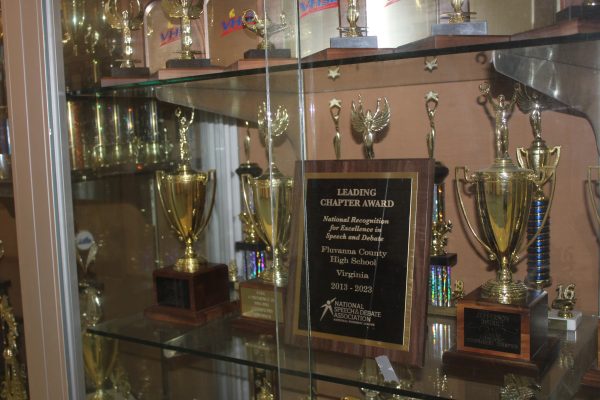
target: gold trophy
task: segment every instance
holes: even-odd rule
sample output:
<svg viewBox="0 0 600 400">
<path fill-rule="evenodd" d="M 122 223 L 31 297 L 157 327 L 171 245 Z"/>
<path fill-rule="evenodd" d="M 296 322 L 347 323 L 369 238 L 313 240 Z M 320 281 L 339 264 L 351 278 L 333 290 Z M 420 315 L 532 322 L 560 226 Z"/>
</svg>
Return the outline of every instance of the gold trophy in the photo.
<svg viewBox="0 0 600 400">
<path fill-rule="evenodd" d="M 193 0 L 161 0 L 161 5 L 165 13 L 171 18 L 180 19 L 181 41 L 180 58 L 167 60 L 166 65 L 167 68 L 189 68 L 210 66 L 210 60 L 203 58 L 196 59 L 195 54 L 201 54 L 201 52 L 192 50 L 193 41 L 192 34 L 192 28 L 191 21 L 201 17 L 203 10 L 201 1 Z"/>
<path fill-rule="evenodd" d="M 339 125 L 341 109 L 341 100 L 334 98 L 330 100 L 329 105 L 330 114 L 332 118 L 335 128 L 336 132 L 334 136 L 333 142 L 336 160 L 340 160 L 341 156 L 341 135 Z"/>
<path fill-rule="evenodd" d="M 374 159 L 373 144 L 376 136 L 388 126 L 390 121 L 390 108 L 387 98 L 383 97 L 383 107 L 381 107 L 381 98 L 377 98 L 377 105 L 376 112 L 373 114 L 370 110 L 364 111 L 363 106 L 362 99 L 359 94 L 358 108 L 353 101 L 351 107 L 351 122 L 352 128 L 356 133 L 361 134 L 367 159 Z"/>
<path fill-rule="evenodd" d="M 522 281 L 512 281 L 512 268 L 518 260 L 518 255 L 527 225 L 527 219 L 535 185 L 542 186 L 554 172 L 553 166 L 541 167 L 538 174 L 530 170 L 517 167 L 508 155 L 508 118 L 516 102 L 519 90 L 517 86 L 512 99 L 508 102 L 501 94 L 496 101 L 491 97 L 489 84 L 481 84 L 480 90 L 494 108 L 496 121 L 495 136 L 495 162 L 490 168 L 470 174 L 468 167 L 456 167 L 456 182 L 465 181 L 474 186 L 477 209 L 478 224 L 483 230 L 481 237 L 476 231 L 467 216 L 460 189 L 457 184 L 456 190 L 462 214 L 475 239 L 483 246 L 491 261 L 496 261 L 499 267 L 496 278 L 488 281 L 482 287 L 482 296 L 502 304 L 521 304 L 527 296 L 527 287 Z M 554 179 L 548 208 L 542 219 L 542 224 L 526 247 L 540 234 L 547 218 L 554 192 Z M 462 171 L 462 180 L 459 176 Z"/>
<path fill-rule="evenodd" d="M 471 36 L 476 35 L 487 35 L 487 21 L 472 21 L 471 16 L 475 15 L 475 12 L 463 11 L 465 0 L 451 0 L 449 1 L 452 11 L 441 15 L 441 19 L 447 19 L 449 23 L 440 23 L 432 25 L 432 35 L 467 35 Z"/>
<path fill-rule="evenodd" d="M 241 329 L 254 330 L 261 333 L 275 333 L 275 322 L 283 323 L 283 304 L 288 278 L 288 271 L 284 261 L 284 256 L 287 252 L 290 232 L 293 186 L 293 179 L 285 176 L 280 171 L 273 160 L 269 168 L 259 177 L 254 178 L 247 174 L 241 176 L 242 184 L 242 191 L 246 213 L 250 219 L 258 236 L 267 246 L 267 253 L 271 254 L 271 259 L 259 274 L 257 279 L 253 279 L 240 283 L 240 301 L 241 317 L 234 324 Z M 259 108 L 258 117 L 259 132 L 264 140 L 268 159 L 269 151 L 273 145 L 273 140 L 283 135 L 289 124 L 289 118 L 286 108 L 279 106 L 274 116 L 268 111 L 264 102 Z"/>
<path fill-rule="evenodd" d="M 293 180 L 283 175 L 279 170 L 274 161 L 271 161 L 270 169 L 258 177 L 252 179 L 246 175 L 242 177 L 243 194 L 246 211 L 252 220 L 258 235 L 268 247 L 272 254 L 272 261 L 260 275 L 261 279 L 266 282 L 273 283 L 278 287 L 283 287 L 287 285 L 287 271 L 282 258 L 287 251 L 290 231 L 291 207 Z M 274 118 L 271 117 L 271 113 L 267 111 L 265 102 L 259 109 L 259 132 L 265 140 L 267 155 L 273 144 L 273 139 L 281 136 L 287 129 L 289 122 L 289 117 L 284 107 L 279 107 Z M 254 205 L 254 213 L 250 206 L 250 197 Z M 269 135 L 268 125 L 272 127 Z"/>
<path fill-rule="evenodd" d="M 342 26 L 342 18 L 341 14 L 343 11 L 340 5 L 340 26 L 337 28 L 340 33 L 340 37 L 334 37 L 330 38 L 330 48 L 378 48 L 377 37 L 375 36 L 367 36 L 367 27 L 358 27 L 358 21 L 361 16 L 360 14 L 358 0 L 348 0 L 347 5 L 345 18 L 348 23 L 348 26 Z M 363 9 L 366 13 L 366 8 Z"/>
<path fill-rule="evenodd" d="M 244 54 L 244 59 L 257 58 L 265 58 L 265 51 L 267 51 L 270 58 L 291 58 L 291 49 L 276 49 L 274 44 L 270 40 L 271 36 L 288 29 L 285 14 L 282 13 L 280 17 L 281 20 L 279 24 L 274 24 L 267 15 L 263 20 L 258 16 L 257 12 L 251 9 L 247 9 L 242 12 L 241 22 L 244 28 L 258 36 L 260 39 L 256 49 L 246 51 Z"/>
<path fill-rule="evenodd" d="M 461 211 L 469 229 L 488 254 L 490 260 L 499 264 L 496 278 L 488 281 L 457 303 L 457 350 L 444 353 L 444 362 L 448 364 L 464 365 L 466 353 L 521 360 L 536 366 L 535 360 L 541 350 L 551 342 L 547 341 L 547 292 L 529 290 L 523 282 L 512 280 L 512 270 L 516 264 L 526 230 L 531 201 L 536 185 L 540 185 L 555 170 L 551 167 L 543 167 L 539 173 L 515 166 L 508 153 L 508 119 L 514 107 L 519 89 L 518 85 L 511 99 L 507 101 L 502 94 L 496 100 L 491 96 L 489 83 L 480 84 L 480 90 L 495 111 L 495 161 L 489 168 L 473 173 L 465 167 L 456 167 L 456 191 Z M 460 188 L 462 182 L 467 182 L 472 186 L 477 207 L 476 213 L 481 234 L 477 233 L 467 215 Z M 555 185 L 553 181 L 548 211 L 551 207 Z M 548 212 L 543 217 L 541 227 L 543 228 Z M 542 231 L 540 227 L 530 242 Z M 501 362 L 498 358 L 492 362 Z"/>
<path fill-rule="evenodd" d="M 140 29 L 143 23 L 143 8 L 139 0 L 127 0 L 125 9 L 122 7 L 123 2 L 119 0 L 107 0 L 104 9 L 104 14 L 109 25 L 114 29 L 121 31 L 122 37 L 122 44 L 123 58 L 115 61 L 120 62 L 120 66 L 111 68 L 111 76 L 119 77 L 145 76 L 149 75 L 149 69 L 144 67 L 136 67 L 135 63 L 140 61 L 133 59 L 134 50 L 132 36 L 131 32 Z"/>
<path fill-rule="evenodd" d="M 536 184 L 531 205 L 527 231 L 529 241 L 540 227 L 549 204 L 549 199 L 544 192 L 543 187 L 554 174 L 544 174 L 544 170 L 547 166 L 551 166 L 552 170 L 556 170 L 560 157 L 560 146 L 549 148 L 541 137 L 541 113 L 543 105 L 539 95 L 535 92 L 529 93 L 524 88 L 519 91 L 518 100 L 519 108 L 524 112 L 528 112 L 534 136 L 534 139 L 529 148 L 517 148 L 517 160 L 520 167 L 526 169 L 530 169 L 547 179 L 540 184 Z M 547 217 L 545 227 L 528 248 L 528 255 L 526 284 L 530 287 L 540 290 L 551 285 L 550 266 L 550 221 Z"/>
<path fill-rule="evenodd" d="M 574 307 L 577 300 L 575 294 L 575 284 L 571 283 L 567 285 L 558 285 L 556 289 L 557 296 L 553 301 L 551 305 L 551 309 L 548 316 L 549 322 L 550 328 L 571 331 L 575 331 L 582 319 L 582 312 L 574 310 Z"/>
<path fill-rule="evenodd" d="M 95 262 L 101 243 L 97 243 L 90 232 L 83 230 L 76 234 L 76 258 L 80 276 L 79 289 L 79 297 L 84 367 L 87 376 L 91 382 L 94 392 L 86 398 L 93 400 L 99 400 L 112 399 L 113 397 L 106 388 L 111 375 L 117 363 L 118 353 L 118 340 L 96 335 L 87 330 L 95 327 L 103 319 L 103 296 L 101 285 L 93 280 L 90 268 Z"/>
<path fill-rule="evenodd" d="M 157 171 L 156 175 L 158 196 L 165 216 L 171 227 L 185 247 L 184 255 L 177 260 L 174 265 L 155 270 L 153 274 L 156 299 L 157 304 L 146 309 L 146 316 L 156 319 L 195 325 L 203 324 L 230 312 L 228 270 L 226 265 L 209 263 L 198 256 L 194 250 L 194 245 L 208 224 L 214 206 L 216 189 L 216 174 L 214 170 L 206 172 L 197 172 L 192 169 L 187 133 L 194 118 L 194 111 L 188 117 L 178 108 L 175 113 L 179 127 L 181 163 L 174 172 Z M 188 289 L 180 291 L 181 286 Z"/>
</svg>

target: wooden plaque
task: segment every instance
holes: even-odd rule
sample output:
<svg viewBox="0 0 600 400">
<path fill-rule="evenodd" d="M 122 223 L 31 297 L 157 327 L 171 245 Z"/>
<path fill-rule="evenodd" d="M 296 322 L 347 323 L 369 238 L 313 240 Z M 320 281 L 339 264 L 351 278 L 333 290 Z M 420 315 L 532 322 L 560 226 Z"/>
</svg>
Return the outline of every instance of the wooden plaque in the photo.
<svg viewBox="0 0 600 400">
<path fill-rule="evenodd" d="M 419 366 L 423 364 L 425 347 L 427 289 L 433 184 L 433 161 L 426 159 L 392 160 L 307 161 L 297 165 L 294 190 L 294 203 L 303 205 L 293 217 L 286 322 L 286 341 L 304 346 L 310 333 L 312 348 L 371 357 L 387 355 L 391 360 Z"/>
</svg>

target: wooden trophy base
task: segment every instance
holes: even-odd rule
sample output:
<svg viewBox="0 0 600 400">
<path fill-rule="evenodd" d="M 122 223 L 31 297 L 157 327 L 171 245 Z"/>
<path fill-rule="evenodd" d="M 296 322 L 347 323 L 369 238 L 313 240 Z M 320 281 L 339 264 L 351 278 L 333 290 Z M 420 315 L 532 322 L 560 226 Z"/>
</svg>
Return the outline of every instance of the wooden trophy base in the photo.
<svg viewBox="0 0 600 400">
<path fill-rule="evenodd" d="M 237 329 L 244 330 L 256 333 L 262 333 L 275 334 L 276 328 L 276 321 L 283 322 L 283 311 L 286 288 L 275 288 L 273 284 L 261 281 L 259 278 L 239 283 L 240 303 L 240 317 L 232 321 L 232 326 Z"/>
<path fill-rule="evenodd" d="M 456 348 L 444 353 L 443 360 L 446 365 L 462 368 L 466 365 L 484 367 L 504 368 L 509 371 L 516 371 L 529 376 L 538 376 L 542 375 L 557 353 L 557 339 L 548 339 L 547 312 L 547 293 L 529 290 L 525 303 L 518 305 L 505 305 L 481 298 L 481 288 L 477 288 L 457 304 L 457 343 Z"/>
<path fill-rule="evenodd" d="M 225 69 L 228 71 L 234 71 L 251 69 L 266 68 L 266 62 L 264 58 L 249 58 L 239 60 L 230 65 Z M 295 58 L 269 58 L 268 64 L 272 67 L 273 66 L 296 64 L 299 60 Z"/>
<path fill-rule="evenodd" d="M 229 289 L 228 270 L 227 265 L 208 263 L 200 270 L 193 273 L 175 271 L 173 266 L 158 269 L 153 272 L 155 300 L 156 304 L 145 310 L 145 315 L 149 318 L 157 320 L 190 325 L 201 325 L 235 311 L 237 305 L 229 301 Z"/>
<path fill-rule="evenodd" d="M 435 35 L 403 45 L 396 48 L 396 52 L 401 52 L 434 49 L 438 49 L 461 46 L 471 46 L 487 44 L 499 42 L 504 42 L 509 40 L 510 36 L 502 35 Z"/>
<path fill-rule="evenodd" d="M 199 75 L 212 74 L 223 72 L 225 69 L 224 67 L 209 65 L 210 66 L 205 66 L 189 68 L 171 68 L 159 69 L 157 73 L 160 80 L 169 79 L 173 79 Z"/>
<path fill-rule="evenodd" d="M 268 56 L 270 58 L 276 58 L 287 59 L 291 58 L 291 49 L 272 49 L 268 50 L 262 49 L 252 49 L 244 52 L 244 59 L 264 59 Z"/>
<path fill-rule="evenodd" d="M 305 62 L 311 62 L 342 59 L 357 57 L 376 56 L 378 55 L 393 53 L 395 49 L 385 48 L 332 48 L 330 47 L 305 57 L 301 60 Z"/>
</svg>

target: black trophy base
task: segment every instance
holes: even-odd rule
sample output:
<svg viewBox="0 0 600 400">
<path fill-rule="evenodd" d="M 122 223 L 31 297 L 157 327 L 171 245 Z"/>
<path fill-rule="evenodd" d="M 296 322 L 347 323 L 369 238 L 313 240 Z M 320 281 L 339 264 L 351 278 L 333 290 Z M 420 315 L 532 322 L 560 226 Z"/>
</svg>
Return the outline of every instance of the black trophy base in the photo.
<svg viewBox="0 0 600 400">
<path fill-rule="evenodd" d="M 128 68 L 116 67 L 112 67 L 110 71 L 110 77 L 115 78 L 135 78 L 148 77 L 150 74 L 149 68 L 145 67 L 134 67 Z"/>
<path fill-rule="evenodd" d="M 430 265 L 443 266 L 453 266 L 457 264 L 457 254 L 455 253 L 447 253 L 447 254 L 436 256 L 430 256 Z"/>
<path fill-rule="evenodd" d="M 363 36 L 361 37 L 338 37 L 330 38 L 330 47 L 333 48 L 378 48 L 377 36 Z"/>
<path fill-rule="evenodd" d="M 211 66 L 210 59 L 199 58 L 195 59 L 171 59 L 166 61 L 166 68 L 192 68 L 207 67 Z"/>
<path fill-rule="evenodd" d="M 242 241 L 235 243 L 235 251 L 263 251 L 267 248 L 265 244 L 261 242 L 253 243 Z"/>
<path fill-rule="evenodd" d="M 451 375 L 472 379 L 487 381 L 494 384 L 501 384 L 503 380 L 504 375 L 509 373 L 536 378 L 542 377 L 553 363 L 559 352 L 560 346 L 560 340 L 555 337 L 549 337 L 542 349 L 530 360 L 522 360 L 497 357 L 491 357 L 486 355 L 460 351 L 453 347 L 444 353 L 442 358 L 445 371 Z"/>
<path fill-rule="evenodd" d="M 473 21 L 469 22 L 457 23 L 434 24 L 432 27 L 432 35 L 487 35 L 488 32 L 487 21 Z"/>
<path fill-rule="evenodd" d="M 556 14 L 556 22 L 566 21 L 576 19 L 600 19 L 600 5 L 596 6 L 589 6 L 575 5 L 567 7 Z"/>
<path fill-rule="evenodd" d="M 235 171 L 238 176 L 247 175 L 249 175 L 253 177 L 257 177 L 261 175 L 262 174 L 262 170 L 258 164 L 249 162 L 245 162 L 247 163 L 242 163 Z"/>
<path fill-rule="evenodd" d="M 158 320 L 191 325 L 201 325 L 214 319 L 219 318 L 229 313 L 234 312 L 235 308 L 229 300 L 229 288 L 228 269 L 226 265 L 208 263 L 200 270 L 193 273 L 176 271 L 173 266 L 157 269 L 153 273 L 155 300 L 156 304 L 145 310 L 145 315 L 150 318 Z"/>
<path fill-rule="evenodd" d="M 264 59 L 268 56 L 270 58 L 291 58 L 291 49 L 271 49 L 267 50 L 263 49 L 252 49 L 244 52 L 244 59 Z"/>
</svg>

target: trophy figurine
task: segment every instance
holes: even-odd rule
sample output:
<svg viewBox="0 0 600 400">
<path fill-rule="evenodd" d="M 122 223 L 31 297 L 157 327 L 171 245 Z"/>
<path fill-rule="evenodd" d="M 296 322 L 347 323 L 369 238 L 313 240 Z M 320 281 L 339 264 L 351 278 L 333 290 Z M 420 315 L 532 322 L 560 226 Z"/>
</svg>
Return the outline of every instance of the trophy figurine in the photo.
<svg viewBox="0 0 600 400">
<path fill-rule="evenodd" d="M 524 112 L 528 112 L 534 136 L 534 139 L 529 148 L 517 148 L 517 162 L 521 168 L 530 169 L 537 173 L 545 176 L 546 180 L 539 185 L 535 186 L 528 222 L 527 235 L 528 240 L 532 239 L 535 233 L 541 228 L 541 224 L 549 205 L 549 200 L 542 188 L 553 175 L 544 173 L 544 168 L 550 166 L 556 170 L 560 157 L 560 146 L 549 148 L 541 137 L 541 113 L 543 105 L 539 95 L 534 92 L 530 94 L 524 88 L 519 92 L 518 101 L 519 108 Z M 550 220 L 548 216 L 544 228 L 528 248 L 527 277 L 525 282 L 529 287 L 540 290 L 551 285 L 550 266 Z"/>
<path fill-rule="evenodd" d="M 174 265 L 155 270 L 153 274 L 156 299 L 157 304 L 145 310 L 146 316 L 160 320 L 197 325 L 203 324 L 230 311 L 229 294 L 228 269 L 226 265 L 209 263 L 197 255 L 193 246 L 207 226 L 214 206 L 216 185 L 215 171 L 197 172 L 192 169 L 187 133 L 194 119 L 194 111 L 187 117 L 179 108 L 174 112 L 178 122 L 181 160 L 177 169 L 173 172 L 157 171 L 156 176 L 158 196 L 165 216 L 172 230 L 185 247 L 184 255 L 177 259 Z"/>
<path fill-rule="evenodd" d="M 206 67 L 210 66 L 210 59 L 202 58 L 195 58 L 195 54 L 201 54 L 201 52 L 192 50 L 193 41 L 192 36 L 192 29 L 191 20 L 200 18 L 203 11 L 201 2 L 197 0 L 161 0 L 161 5 L 165 13 L 171 18 L 180 19 L 181 45 L 180 58 L 167 60 L 166 65 L 167 68 L 185 68 Z"/>
<path fill-rule="evenodd" d="M 280 24 L 274 24 L 267 15 L 263 20 L 258 16 L 257 12 L 251 9 L 247 9 L 242 12 L 241 21 L 244 28 L 258 36 L 260 39 L 256 49 L 247 50 L 244 54 L 244 59 L 260 58 L 264 59 L 267 53 L 269 58 L 291 58 L 291 49 L 276 49 L 274 44 L 269 40 L 272 36 L 289 28 L 284 14 L 282 15 Z"/>
<path fill-rule="evenodd" d="M 143 21 L 143 9 L 139 0 L 128 0 L 126 8 L 121 8 L 122 2 L 118 0 L 109 0 L 105 3 L 104 14 L 108 23 L 113 29 L 120 30 L 122 35 L 122 44 L 123 58 L 115 61 L 120 62 L 120 67 L 111 67 L 111 77 L 124 77 L 145 76 L 149 76 L 149 69 L 145 67 L 136 67 L 135 63 L 140 61 L 133 59 L 134 50 L 132 36 L 131 32 L 141 28 Z"/>
<path fill-rule="evenodd" d="M 560 285 L 556 288 L 557 296 L 553 301 L 548 316 L 548 323 L 550 328 L 571 331 L 575 331 L 582 319 L 582 312 L 574 310 L 575 302 L 576 304 L 575 288 L 575 284 L 571 284 L 565 285 Z"/>
<path fill-rule="evenodd" d="M 452 223 L 445 220 L 445 179 L 449 173 L 448 167 L 436 160 L 435 167 L 433 203 L 432 238 L 430 256 L 429 293 L 429 314 L 452 315 L 455 311 L 452 300 L 451 275 L 451 269 L 457 262 L 457 253 L 448 253 L 446 249 L 447 241 L 447 235 L 452 229 Z M 430 125 L 430 131 L 426 136 L 429 158 L 434 158 L 436 130 L 434 117 L 439 103 L 439 98 L 437 93 L 430 91 L 425 97 L 425 107 Z"/>
<path fill-rule="evenodd" d="M 243 275 L 244 279 L 254 279 L 264 270 L 265 264 L 265 253 L 264 255 L 265 246 L 259 238 L 253 221 L 248 211 L 242 211 L 239 216 L 242 223 L 243 241 L 235 243 L 235 247 L 236 251 L 242 251 L 244 258 L 244 268 Z M 249 123 L 246 121 L 246 134 L 244 138 L 243 144 L 246 161 L 242 163 L 235 171 L 239 178 L 241 186 L 243 176 L 247 175 L 253 178 L 259 177 L 262 173 L 262 169 L 255 163 L 250 160 L 250 151 L 251 137 Z M 250 210 L 254 213 L 254 204 L 250 203 Z M 243 186 L 239 192 L 243 193 Z M 243 195 L 240 202 L 243 204 Z"/>
<path fill-rule="evenodd" d="M 509 101 L 501 94 L 496 100 L 491 96 L 489 84 L 480 85 L 481 92 L 493 108 L 495 116 L 495 161 L 489 168 L 473 173 L 465 167 L 456 167 L 456 192 L 461 212 L 470 231 L 485 250 L 490 260 L 498 264 L 496 278 L 488 281 L 457 303 L 457 351 L 444 354 L 444 362 L 464 362 L 463 353 L 474 353 L 520 360 L 534 364 L 535 359 L 547 342 L 547 292 L 528 289 L 524 282 L 512 280 L 512 272 L 521 250 L 531 203 L 535 187 L 545 181 L 547 176 L 554 172 L 553 167 L 543 167 L 540 173 L 517 167 L 510 158 L 508 151 L 508 119 L 517 100 L 519 86 Z M 470 184 L 475 197 L 477 221 L 482 233 L 477 233 L 467 215 L 460 188 L 462 182 Z M 548 215 L 548 210 L 543 216 L 541 226 L 525 248 L 541 233 Z M 555 187 L 553 179 L 550 198 L 549 211 Z"/>
<path fill-rule="evenodd" d="M 377 98 L 377 105 L 376 112 L 373 114 L 370 110 L 364 111 L 363 106 L 362 99 L 359 94 L 358 108 L 353 101 L 351 107 L 351 124 L 354 131 L 362 136 L 365 152 L 367 159 L 374 159 L 373 144 L 377 135 L 381 133 L 389 124 L 390 118 L 390 109 L 387 98 L 383 97 L 383 107 L 381 107 L 381 98 Z"/>
<path fill-rule="evenodd" d="M 341 100 L 333 98 L 329 103 L 330 114 L 332 118 L 335 128 L 335 133 L 333 141 L 334 148 L 336 160 L 340 160 L 341 156 L 341 136 L 339 124 L 340 119 L 341 107 Z"/>
<path fill-rule="evenodd" d="M 464 0 L 450 0 L 450 4 L 452 11 L 444 14 L 440 17 L 443 19 L 447 19 L 449 23 L 440 23 L 432 25 L 432 35 L 487 35 L 487 21 L 471 21 L 471 16 L 476 14 L 475 12 L 465 11 L 463 10 Z"/>
<path fill-rule="evenodd" d="M 361 15 L 360 14 L 358 0 L 348 0 L 347 5 L 345 19 L 349 26 L 342 26 L 342 18 L 340 14 L 340 25 L 338 29 L 340 33 L 340 37 L 336 37 L 330 38 L 330 48 L 378 48 L 377 36 L 367 36 L 367 27 L 358 27 L 358 21 Z M 340 13 L 344 11 L 340 6 Z"/>
<path fill-rule="evenodd" d="M 275 322 L 283 323 L 283 302 L 288 279 L 288 272 L 284 260 L 289 241 L 292 203 L 293 179 L 285 176 L 279 170 L 274 160 L 262 175 L 254 178 L 249 175 L 242 175 L 242 188 L 245 210 L 252 222 L 259 237 L 267 246 L 267 252 L 270 256 L 265 269 L 260 273 L 258 278 L 240 283 L 241 317 L 237 325 L 246 329 L 254 329 L 260 332 L 275 332 Z M 274 139 L 282 136 L 287 129 L 289 122 L 287 110 L 283 106 L 278 107 L 275 115 L 268 111 L 265 102 L 259 107 L 258 116 L 259 133 L 263 137 L 268 159 L 270 149 L 272 149 Z"/>
</svg>

